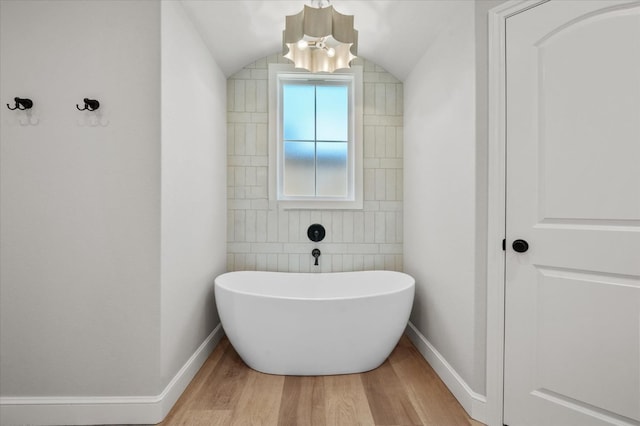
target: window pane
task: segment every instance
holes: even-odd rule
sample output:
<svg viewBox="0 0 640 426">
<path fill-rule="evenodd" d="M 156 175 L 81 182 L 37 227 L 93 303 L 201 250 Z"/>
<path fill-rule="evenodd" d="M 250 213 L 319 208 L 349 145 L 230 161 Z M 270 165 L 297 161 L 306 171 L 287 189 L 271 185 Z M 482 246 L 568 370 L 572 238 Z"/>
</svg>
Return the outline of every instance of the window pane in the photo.
<svg viewBox="0 0 640 426">
<path fill-rule="evenodd" d="M 316 177 L 317 183 L 317 196 L 332 197 L 345 197 L 348 195 L 347 190 L 348 181 L 347 168 L 347 155 L 348 151 L 346 142 L 318 142 L 316 147 L 317 163 Z"/>
<path fill-rule="evenodd" d="M 314 146 L 314 142 L 284 142 L 284 160 L 283 181 L 284 195 L 289 196 L 313 196 L 315 193 Z"/>
<path fill-rule="evenodd" d="M 348 141 L 348 86 L 323 86 L 321 85 L 316 87 L 317 117 L 317 140 L 334 141 Z"/>
<path fill-rule="evenodd" d="M 304 85 L 284 84 L 283 87 L 283 139 L 288 140 L 308 140 L 313 141 L 315 138 L 314 117 L 315 111 L 315 90 L 314 86 Z"/>
</svg>

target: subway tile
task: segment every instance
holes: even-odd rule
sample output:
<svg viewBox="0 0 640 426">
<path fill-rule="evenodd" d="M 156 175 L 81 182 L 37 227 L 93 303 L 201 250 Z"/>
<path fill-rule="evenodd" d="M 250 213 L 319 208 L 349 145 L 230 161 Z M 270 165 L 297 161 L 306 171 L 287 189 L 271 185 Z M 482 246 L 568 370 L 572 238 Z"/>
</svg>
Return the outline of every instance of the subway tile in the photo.
<svg viewBox="0 0 640 426">
<path fill-rule="evenodd" d="M 385 83 L 385 90 L 386 93 L 385 98 L 385 115 L 395 115 L 397 110 L 396 105 L 396 85 L 391 83 Z"/>
<path fill-rule="evenodd" d="M 245 112 L 245 80 L 235 80 L 234 95 L 234 111 L 239 112 Z"/>
<path fill-rule="evenodd" d="M 288 224 L 289 212 L 285 211 L 278 211 L 278 242 L 289 242 L 288 230 L 289 230 Z"/>
<path fill-rule="evenodd" d="M 386 157 L 386 150 L 387 152 L 386 143 L 386 128 L 383 126 L 375 126 L 375 138 L 376 142 L 375 155 L 376 158 L 382 158 Z"/>
<path fill-rule="evenodd" d="M 380 162 L 380 167 L 383 168 L 392 168 L 399 169 L 403 168 L 403 159 L 401 158 L 382 158 Z"/>
<path fill-rule="evenodd" d="M 237 112 L 228 112 L 227 115 L 227 119 L 228 123 L 240 124 L 247 123 L 251 122 L 251 113 L 247 112 L 241 112 L 235 111 Z"/>
<path fill-rule="evenodd" d="M 237 271 L 241 271 L 245 270 L 245 265 L 244 261 L 246 256 L 242 253 L 236 253 L 238 254 L 234 254 L 234 269 Z"/>
<path fill-rule="evenodd" d="M 385 102 L 386 94 L 386 88 L 384 83 L 375 83 L 375 115 L 384 115 L 386 111 L 386 106 Z M 236 91 L 238 90 L 238 86 L 236 86 Z"/>
<path fill-rule="evenodd" d="M 364 243 L 364 213 L 360 211 L 352 213 L 354 217 L 353 226 L 353 243 Z"/>
<path fill-rule="evenodd" d="M 331 231 L 331 242 L 338 243 L 342 242 L 343 226 L 343 211 L 332 211 L 332 223 L 330 233 Z"/>
<path fill-rule="evenodd" d="M 375 212 L 364 212 L 364 243 L 373 243 L 375 240 Z"/>
<path fill-rule="evenodd" d="M 235 167 L 235 185 L 238 186 L 242 186 L 246 185 L 246 175 L 245 168 L 243 167 Z"/>
<path fill-rule="evenodd" d="M 368 83 L 374 83 L 379 81 L 379 75 L 381 74 L 374 72 L 365 72 L 367 71 L 363 72 L 363 82 Z"/>
<path fill-rule="evenodd" d="M 386 212 L 375 212 L 375 233 L 374 242 L 379 243 L 384 243 L 386 238 Z"/>
<path fill-rule="evenodd" d="M 245 126 L 245 155 L 252 156 L 256 155 L 257 135 L 256 130 L 256 124 L 250 123 Z"/>
<path fill-rule="evenodd" d="M 260 242 L 267 242 L 267 211 L 263 210 L 256 210 L 256 236 L 255 241 Z"/>
<path fill-rule="evenodd" d="M 396 116 L 374 115 L 363 115 L 363 124 L 366 126 L 403 126 L 403 120 L 402 116 Z"/>
<path fill-rule="evenodd" d="M 289 254 L 289 264 L 287 270 L 289 272 L 300 272 L 300 255 L 296 254 Z"/>
<path fill-rule="evenodd" d="M 379 253 L 382 254 L 399 254 L 403 252 L 403 247 L 401 243 L 387 243 L 383 244 L 379 244 Z"/>
<path fill-rule="evenodd" d="M 364 98 L 364 211 L 279 210 L 276 201 L 268 199 L 268 137 L 268 62 L 289 63 L 277 54 L 257 61 L 235 74 L 227 83 L 227 165 L 228 206 L 227 237 L 229 241 L 227 263 L 228 270 L 272 270 L 313 272 L 373 269 L 402 269 L 403 214 L 402 210 L 403 162 L 403 85 L 393 76 L 371 62 L 358 59 L 365 69 Z M 306 228 L 313 223 L 322 223 L 327 231 L 326 239 L 317 245 L 323 252 L 320 267 L 312 267 L 311 250 L 315 245 L 307 240 Z"/>
<path fill-rule="evenodd" d="M 245 240 L 251 242 L 256 241 L 256 210 L 246 210 L 245 215 Z"/>
<path fill-rule="evenodd" d="M 261 199 L 254 199 L 250 200 L 251 204 L 251 209 L 255 210 L 264 211 L 269 209 L 269 201 L 265 198 Z M 265 214 L 266 216 L 266 211 Z"/>
<path fill-rule="evenodd" d="M 375 169 L 375 200 L 384 200 L 386 196 L 386 174 L 384 169 Z"/>
<path fill-rule="evenodd" d="M 233 212 L 234 218 L 234 241 L 241 242 L 245 241 L 245 210 L 236 210 Z"/>
<path fill-rule="evenodd" d="M 393 255 L 385 255 L 384 258 L 384 269 L 387 270 L 393 270 L 393 271 L 397 270 L 396 263 L 396 257 Z"/>
<path fill-rule="evenodd" d="M 396 148 L 397 150 L 396 136 L 397 134 L 395 126 L 385 126 L 386 136 L 386 154 L 385 156 L 389 158 L 393 158 L 397 157 Z"/>
<path fill-rule="evenodd" d="M 376 158 L 365 158 L 364 161 L 364 169 L 373 169 L 380 168 L 380 159 Z"/>
<path fill-rule="evenodd" d="M 396 176 L 397 174 L 395 169 L 387 169 L 385 178 L 386 182 L 386 200 L 396 200 L 396 189 L 397 191 Z"/>
<path fill-rule="evenodd" d="M 350 211 L 343 212 L 342 233 L 342 237 L 341 241 L 347 243 L 352 243 L 354 239 L 354 213 Z"/>
<path fill-rule="evenodd" d="M 234 153 L 235 151 L 235 124 L 233 123 L 227 123 L 227 153 L 230 155 Z"/>
<path fill-rule="evenodd" d="M 370 126 L 366 126 L 364 129 L 363 141 L 364 147 L 364 155 L 365 161 L 370 158 L 374 158 L 375 156 L 376 143 L 375 136 L 375 127 Z"/>
<path fill-rule="evenodd" d="M 283 253 L 283 243 L 275 243 L 271 242 L 263 243 L 253 242 L 255 243 L 251 243 L 251 253 Z"/>
<path fill-rule="evenodd" d="M 317 245 L 317 244 L 309 242 L 302 243 L 300 242 L 292 242 L 288 243 L 284 243 L 282 246 L 282 251 L 289 253 L 294 253 L 301 254 L 310 253 L 313 247 Z"/>
<path fill-rule="evenodd" d="M 267 271 L 271 271 L 274 272 L 278 271 L 278 254 L 276 253 L 271 253 L 267 254 Z"/>
<path fill-rule="evenodd" d="M 375 256 L 373 255 L 365 255 L 363 261 L 363 270 L 374 270 L 376 269 L 375 262 Z"/>
<path fill-rule="evenodd" d="M 251 70 L 251 78 L 254 80 L 266 80 L 268 77 L 268 71 L 265 69 L 255 69 Z"/>
<path fill-rule="evenodd" d="M 256 253 L 256 270 L 261 271 L 266 271 L 267 269 L 267 254 L 263 253 Z"/>
<path fill-rule="evenodd" d="M 266 113 L 259 112 L 255 112 L 250 114 L 250 121 L 253 123 L 268 123 L 268 114 Z"/>
<path fill-rule="evenodd" d="M 400 211 L 404 208 L 402 202 L 398 201 L 380 201 L 379 204 L 379 209 L 383 211 Z"/>
<path fill-rule="evenodd" d="M 245 170 L 245 184 L 250 186 L 254 186 L 257 185 L 257 168 L 253 167 L 246 167 Z"/>
<path fill-rule="evenodd" d="M 353 264 L 353 255 L 348 254 L 344 254 L 342 257 L 342 270 L 346 272 L 355 270 L 354 269 Z"/>
<path fill-rule="evenodd" d="M 256 123 L 256 155 L 260 156 L 264 156 L 268 155 L 268 125 L 263 123 Z"/>
<path fill-rule="evenodd" d="M 364 255 L 358 254 L 354 255 L 353 256 L 353 270 L 356 271 L 360 271 L 364 270 Z"/>
<path fill-rule="evenodd" d="M 385 237 L 383 242 L 392 243 L 396 242 L 396 212 L 385 212 Z"/>
<path fill-rule="evenodd" d="M 246 126 L 242 124 L 236 124 L 235 129 L 235 138 L 234 145 L 235 155 L 241 155 L 239 156 L 245 155 L 245 144 Z"/>
<path fill-rule="evenodd" d="M 267 232 L 267 241 L 275 242 L 278 241 L 278 210 L 269 210 L 267 216 L 268 223 Z"/>
<path fill-rule="evenodd" d="M 376 98 L 375 83 L 364 83 L 363 104 L 363 112 L 365 116 L 375 114 L 376 112 L 375 106 Z"/>
<path fill-rule="evenodd" d="M 245 254 L 245 270 L 251 271 L 255 271 L 256 269 L 256 255 L 254 254 L 248 253 L 250 254 Z"/>
<path fill-rule="evenodd" d="M 227 209 L 230 210 L 247 210 L 251 208 L 251 205 L 250 200 L 240 199 L 230 199 L 227 203 Z"/>
<path fill-rule="evenodd" d="M 243 167 L 250 166 L 251 164 L 251 157 L 247 156 L 238 156 L 234 155 L 232 156 L 228 156 L 228 163 L 227 161 L 228 166 L 234 166 Z"/>
<path fill-rule="evenodd" d="M 343 257 L 340 253 L 340 255 L 332 255 L 331 258 L 331 272 L 341 272 L 344 270 L 343 267 Z"/>
<path fill-rule="evenodd" d="M 245 111 L 250 112 L 256 112 L 256 84 L 255 80 L 247 80 L 245 83 Z"/>
<path fill-rule="evenodd" d="M 251 163 L 249 163 L 253 166 L 262 167 L 267 167 L 268 165 L 268 157 L 264 156 L 252 156 L 251 159 Z"/>
<path fill-rule="evenodd" d="M 239 71 L 230 77 L 235 80 L 246 80 L 251 78 L 251 70 L 246 68 L 244 68 Z"/>
<path fill-rule="evenodd" d="M 288 214 L 288 228 L 289 226 L 288 235 L 288 241 L 293 242 L 302 241 L 302 235 L 299 234 L 300 222 L 300 215 L 298 211 L 289 211 Z M 306 239 L 306 233 L 305 236 Z"/>
<path fill-rule="evenodd" d="M 307 232 L 308 228 L 311 224 L 310 212 L 303 210 L 299 212 L 299 234 L 302 241 L 309 241 L 307 236 Z"/>
<path fill-rule="evenodd" d="M 235 217 L 233 213 L 228 211 L 227 216 L 227 242 L 231 242 L 235 241 Z"/>
<path fill-rule="evenodd" d="M 289 264 L 289 255 L 285 253 L 282 253 L 278 254 L 278 265 L 277 270 L 281 272 L 286 272 L 288 268 Z"/>
<path fill-rule="evenodd" d="M 235 81 L 230 79 L 228 80 L 227 81 L 227 111 L 234 111 L 235 109 Z"/>
<path fill-rule="evenodd" d="M 363 171 L 364 179 L 364 200 L 371 200 L 375 199 L 375 169 L 366 169 Z"/>
<path fill-rule="evenodd" d="M 256 112 L 268 112 L 268 91 L 267 80 L 257 80 L 256 83 Z"/>
</svg>

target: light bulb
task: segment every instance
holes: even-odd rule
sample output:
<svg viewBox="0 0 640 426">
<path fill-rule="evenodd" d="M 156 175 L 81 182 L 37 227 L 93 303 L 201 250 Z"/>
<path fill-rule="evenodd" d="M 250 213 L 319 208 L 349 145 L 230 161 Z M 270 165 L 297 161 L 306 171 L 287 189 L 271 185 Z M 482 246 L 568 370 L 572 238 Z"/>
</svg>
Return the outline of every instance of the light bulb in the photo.
<svg viewBox="0 0 640 426">
<path fill-rule="evenodd" d="M 334 57 L 336 52 L 334 48 L 329 48 L 327 51 L 328 58 L 329 57 Z"/>
<path fill-rule="evenodd" d="M 303 50 L 307 48 L 308 47 L 308 43 L 306 40 L 302 39 L 298 41 L 297 44 L 298 49 Z"/>
</svg>

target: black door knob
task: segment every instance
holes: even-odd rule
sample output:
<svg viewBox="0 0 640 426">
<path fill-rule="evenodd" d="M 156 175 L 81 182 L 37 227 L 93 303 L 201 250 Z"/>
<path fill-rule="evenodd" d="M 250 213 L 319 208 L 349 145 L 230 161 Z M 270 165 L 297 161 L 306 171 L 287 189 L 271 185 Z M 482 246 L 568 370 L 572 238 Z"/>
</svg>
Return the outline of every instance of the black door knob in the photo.
<svg viewBox="0 0 640 426">
<path fill-rule="evenodd" d="M 529 249 L 529 245 L 526 240 L 518 239 L 512 243 L 512 246 L 513 250 L 519 253 L 523 253 L 527 251 Z"/>
</svg>

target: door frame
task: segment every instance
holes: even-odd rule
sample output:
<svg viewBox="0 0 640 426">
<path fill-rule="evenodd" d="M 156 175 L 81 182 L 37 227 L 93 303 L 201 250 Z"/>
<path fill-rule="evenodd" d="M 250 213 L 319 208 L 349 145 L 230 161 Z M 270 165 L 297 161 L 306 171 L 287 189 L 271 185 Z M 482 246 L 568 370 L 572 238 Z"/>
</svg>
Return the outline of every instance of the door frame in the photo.
<svg viewBox="0 0 640 426">
<path fill-rule="evenodd" d="M 487 194 L 488 198 L 487 251 L 487 338 L 486 393 L 487 397 L 486 422 L 490 425 L 503 425 L 504 369 L 505 293 L 505 251 L 501 250 L 506 231 L 506 45 L 506 20 L 510 17 L 547 2 L 551 0 L 510 0 L 488 11 L 489 28 L 488 41 L 488 144 L 487 148 L 488 158 L 488 173 Z"/>
</svg>

